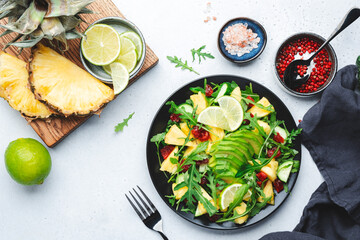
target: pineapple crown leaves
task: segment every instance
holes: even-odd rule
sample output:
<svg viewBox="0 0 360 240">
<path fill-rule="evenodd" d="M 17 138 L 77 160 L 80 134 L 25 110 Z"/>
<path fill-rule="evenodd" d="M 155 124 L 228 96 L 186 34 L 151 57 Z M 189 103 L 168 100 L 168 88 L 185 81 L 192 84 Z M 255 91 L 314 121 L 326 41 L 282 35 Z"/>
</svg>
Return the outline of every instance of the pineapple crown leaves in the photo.
<svg viewBox="0 0 360 240">
<path fill-rule="evenodd" d="M 84 36 L 76 28 L 83 21 L 79 15 L 80 14 L 89 14 L 93 12 L 85 7 L 95 0 L 7 0 L 9 1 L 0 0 L 0 19 L 8 18 L 8 24 L 0 26 L 1 27 L 7 29 L 1 36 L 14 32 L 19 34 L 3 47 L 5 49 L 12 45 L 21 48 L 25 48 L 32 47 L 44 38 L 51 41 L 54 40 L 60 49 L 62 44 L 66 47 L 60 50 L 65 51 L 68 49 L 67 40 L 78 38 Z"/>
</svg>

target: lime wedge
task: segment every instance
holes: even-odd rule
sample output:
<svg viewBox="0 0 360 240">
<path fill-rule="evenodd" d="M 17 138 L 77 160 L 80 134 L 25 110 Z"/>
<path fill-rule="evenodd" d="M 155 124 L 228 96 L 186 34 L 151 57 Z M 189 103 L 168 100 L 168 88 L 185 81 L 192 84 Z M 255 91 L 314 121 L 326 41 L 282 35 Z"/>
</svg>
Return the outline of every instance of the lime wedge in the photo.
<svg viewBox="0 0 360 240">
<path fill-rule="evenodd" d="M 224 96 L 220 98 L 219 97 L 218 101 L 220 108 L 224 111 L 229 127 L 229 131 L 234 131 L 239 128 L 243 120 L 244 115 L 243 110 L 239 101 L 238 101 L 234 98 L 230 96 Z"/>
<path fill-rule="evenodd" d="M 288 179 L 291 172 L 292 166 L 293 166 L 293 162 L 291 161 L 287 161 L 283 163 L 279 166 L 277 173 L 278 178 L 282 181 L 286 183 Z"/>
<path fill-rule="evenodd" d="M 139 60 L 141 58 L 143 50 L 143 44 L 141 39 L 139 35 L 134 32 L 128 31 L 126 32 L 125 32 L 120 35 L 121 37 L 123 36 L 128 38 L 133 41 L 134 45 L 135 44 L 138 55 L 137 60 Z"/>
<path fill-rule="evenodd" d="M 234 200 L 235 195 L 237 191 L 237 190 L 243 185 L 239 183 L 235 183 L 227 187 L 221 192 L 220 197 L 220 207 L 222 211 L 225 211 L 228 207 Z M 246 199 L 249 200 L 251 196 L 251 192 L 250 190 L 244 195 L 243 199 L 246 200 Z"/>
<path fill-rule="evenodd" d="M 118 94 L 124 90 L 128 84 L 129 80 L 129 74 L 125 66 L 118 62 L 114 62 L 110 64 L 111 75 L 113 83 L 114 93 L 114 94 Z"/>
<path fill-rule="evenodd" d="M 85 33 L 86 37 L 83 38 L 81 42 L 81 49 L 84 57 L 92 64 L 102 66 L 110 64 L 116 60 L 120 53 L 121 47 L 120 38 L 118 33 L 115 29 L 108 25 L 104 24 L 95 24 L 88 29 Z"/>
<path fill-rule="evenodd" d="M 198 122 L 199 122 L 212 127 L 217 127 L 222 129 L 229 130 L 230 128 L 224 112 L 220 107 L 214 106 L 210 106 L 212 107 L 208 107 L 201 112 L 198 117 Z"/>
</svg>

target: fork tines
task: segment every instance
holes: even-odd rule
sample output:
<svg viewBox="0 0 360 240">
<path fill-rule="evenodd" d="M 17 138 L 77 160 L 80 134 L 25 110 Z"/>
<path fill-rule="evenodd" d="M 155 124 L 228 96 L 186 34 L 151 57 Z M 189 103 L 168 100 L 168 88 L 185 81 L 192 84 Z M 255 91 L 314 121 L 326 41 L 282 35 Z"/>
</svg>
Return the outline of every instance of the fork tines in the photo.
<svg viewBox="0 0 360 240">
<path fill-rule="evenodd" d="M 136 212 L 141 219 L 142 220 L 144 220 L 157 211 L 157 210 L 154 205 L 151 201 L 142 190 L 139 186 L 137 186 L 139 190 L 142 194 L 146 201 L 142 198 L 134 188 L 132 188 L 135 193 L 142 204 L 138 201 L 130 191 L 129 192 L 133 199 L 136 204 L 136 207 L 135 205 L 125 193 L 125 195 L 129 202 Z"/>
</svg>

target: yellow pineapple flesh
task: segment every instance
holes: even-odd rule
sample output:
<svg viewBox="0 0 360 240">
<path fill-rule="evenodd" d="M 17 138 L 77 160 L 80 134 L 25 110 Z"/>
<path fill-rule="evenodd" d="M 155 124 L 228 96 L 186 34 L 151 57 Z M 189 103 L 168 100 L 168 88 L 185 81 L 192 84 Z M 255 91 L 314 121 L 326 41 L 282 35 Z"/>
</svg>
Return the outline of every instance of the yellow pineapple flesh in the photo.
<svg viewBox="0 0 360 240">
<path fill-rule="evenodd" d="M 33 54 L 30 66 L 30 83 L 35 95 L 53 109 L 67 116 L 72 115 L 86 115 L 97 112 L 105 104 L 114 99 L 114 90 L 92 76 L 87 72 L 76 65 L 52 49 L 39 44 L 33 50 Z"/>
<path fill-rule="evenodd" d="M 35 99 L 34 95 L 31 91 L 28 85 L 28 77 L 29 77 L 25 62 L 15 57 L 4 52 L 0 52 L 0 97 L 1 97 L 8 101 L 9 105 L 16 110 L 21 112 L 24 115 L 31 118 L 48 118 L 53 112 L 48 109 L 44 104 Z"/>
</svg>

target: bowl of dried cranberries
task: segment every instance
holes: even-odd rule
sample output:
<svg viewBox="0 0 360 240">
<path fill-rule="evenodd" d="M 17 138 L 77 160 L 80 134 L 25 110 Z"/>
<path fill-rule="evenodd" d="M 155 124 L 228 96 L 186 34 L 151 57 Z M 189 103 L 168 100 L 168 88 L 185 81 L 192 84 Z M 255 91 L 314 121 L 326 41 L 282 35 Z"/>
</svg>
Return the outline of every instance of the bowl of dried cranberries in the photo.
<svg viewBox="0 0 360 240">
<path fill-rule="evenodd" d="M 293 95 L 303 97 L 312 96 L 320 93 L 331 83 L 337 71 L 338 64 L 336 54 L 332 46 L 329 44 L 312 60 L 311 65 L 307 68 L 299 68 L 298 72 L 301 77 L 306 74 L 310 74 L 308 81 L 295 89 L 292 89 L 285 84 L 283 78 L 286 67 L 294 60 L 299 59 L 308 59 L 326 40 L 322 37 L 313 33 L 299 33 L 291 36 L 282 43 L 276 54 L 275 61 L 275 74 L 281 85 L 287 92 Z"/>
</svg>

